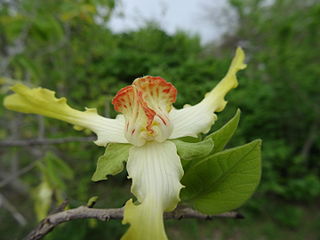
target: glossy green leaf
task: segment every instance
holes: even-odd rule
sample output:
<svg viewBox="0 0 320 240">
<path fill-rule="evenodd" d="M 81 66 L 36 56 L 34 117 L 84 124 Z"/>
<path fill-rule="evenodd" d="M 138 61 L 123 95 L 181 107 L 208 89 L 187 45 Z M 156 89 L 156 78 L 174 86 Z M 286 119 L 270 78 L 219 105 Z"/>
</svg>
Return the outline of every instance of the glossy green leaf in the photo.
<svg viewBox="0 0 320 240">
<path fill-rule="evenodd" d="M 191 203 L 195 209 L 208 214 L 216 214 L 232 210 L 243 204 L 254 192 L 260 180 L 261 172 L 261 158 L 260 154 L 261 140 L 256 140 L 245 145 L 214 154 L 197 163 L 186 172 L 181 183 L 187 187 L 182 190 L 181 195 L 182 199 Z"/>
<path fill-rule="evenodd" d="M 241 111 L 238 109 L 236 113 L 233 118 L 228 121 L 225 125 L 216 131 L 206 137 L 205 139 L 209 139 L 208 138 L 212 139 L 214 143 L 214 147 L 212 153 L 216 153 L 223 150 L 233 135 L 235 131 L 236 130 L 240 119 L 240 115 Z"/>
<path fill-rule="evenodd" d="M 132 145 L 128 144 L 110 143 L 107 147 L 105 153 L 98 159 L 96 171 L 92 177 L 92 181 L 98 181 L 105 180 L 107 179 L 107 175 L 115 175 L 119 173 L 123 170 L 123 162 L 126 162 L 128 158 L 129 152 L 129 150 Z"/>
<path fill-rule="evenodd" d="M 213 151 L 214 144 L 212 139 L 209 138 L 205 140 L 200 142 L 190 143 L 192 142 L 187 142 L 180 140 L 173 140 L 177 148 L 178 155 L 183 159 L 186 160 L 191 160 L 195 158 L 199 158 L 204 157 L 211 153 L 212 149 Z"/>
</svg>

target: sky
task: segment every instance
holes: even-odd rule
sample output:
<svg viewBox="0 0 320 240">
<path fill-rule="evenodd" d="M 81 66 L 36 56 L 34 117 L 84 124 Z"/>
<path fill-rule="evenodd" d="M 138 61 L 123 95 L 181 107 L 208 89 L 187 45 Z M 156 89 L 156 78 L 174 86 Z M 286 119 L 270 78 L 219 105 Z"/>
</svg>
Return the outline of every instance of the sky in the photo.
<svg viewBox="0 0 320 240">
<path fill-rule="evenodd" d="M 114 13 L 109 24 L 112 30 L 116 32 L 123 32 L 123 31 L 136 29 L 144 25 L 146 20 L 154 20 L 158 22 L 162 28 L 170 34 L 174 33 L 177 30 L 183 30 L 191 34 L 199 34 L 201 37 L 202 43 L 206 43 L 212 40 L 218 40 L 226 30 L 226 26 L 219 21 L 221 14 L 225 11 L 229 10 L 227 0 L 170 0 L 121 0 Z M 208 16 L 210 11 L 210 17 Z"/>
</svg>

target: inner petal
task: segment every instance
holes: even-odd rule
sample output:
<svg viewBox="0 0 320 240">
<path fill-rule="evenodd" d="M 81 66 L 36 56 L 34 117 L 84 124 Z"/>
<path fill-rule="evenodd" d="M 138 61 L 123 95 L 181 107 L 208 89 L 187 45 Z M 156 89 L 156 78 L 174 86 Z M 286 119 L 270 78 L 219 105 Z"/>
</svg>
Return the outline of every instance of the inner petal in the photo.
<svg viewBox="0 0 320 240">
<path fill-rule="evenodd" d="M 137 78 L 131 85 L 121 89 L 114 98 L 112 103 L 113 103 L 116 111 L 123 113 L 126 119 L 126 130 L 125 135 L 129 142 L 137 146 L 142 146 L 147 141 L 154 141 L 163 142 L 169 137 L 172 131 L 172 125 L 169 120 L 168 114 L 171 109 L 172 103 L 175 102 L 177 92 L 174 86 L 170 83 L 159 77 L 146 76 L 142 78 Z"/>
</svg>

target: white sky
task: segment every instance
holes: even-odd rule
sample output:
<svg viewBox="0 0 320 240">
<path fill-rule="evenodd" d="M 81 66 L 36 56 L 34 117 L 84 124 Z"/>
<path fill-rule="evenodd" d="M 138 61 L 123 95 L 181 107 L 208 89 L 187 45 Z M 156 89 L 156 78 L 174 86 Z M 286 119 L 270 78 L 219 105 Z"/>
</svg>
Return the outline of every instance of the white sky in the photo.
<svg viewBox="0 0 320 240">
<path fill-rule="evenodd" d="M 166 30 L 169 34 L 174 33 L 178 28 L 192 34 L 197 33 L 201 36 L 202 42 L 205 43 L 211 40 L 217 40 L 226 30 L 225 25 L 221 24 L 220 17 L 223 11 L 230 9 L 226 0 L 170 0 L 121 0 L 120 4 L 116 8 L 116 10 L 109 23 L 111 28 L 116 32 L 120 32 L 132 29 L 136 29 L 144 24 L 145 20 L 154 20 L 160 23 L 161 27 Z M 209 19 L 208 15 L 209 11 L 211 20 Z M 119 16 L 123 13 L 124 17 Z"/>
</svg>

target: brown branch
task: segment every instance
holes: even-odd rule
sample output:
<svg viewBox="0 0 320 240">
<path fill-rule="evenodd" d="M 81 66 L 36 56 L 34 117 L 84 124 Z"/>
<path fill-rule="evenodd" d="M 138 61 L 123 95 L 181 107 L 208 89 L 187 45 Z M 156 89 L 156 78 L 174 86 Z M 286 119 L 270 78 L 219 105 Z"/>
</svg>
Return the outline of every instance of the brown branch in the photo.
<svg viewBox="0 0 320 240">
<path fill-rule="evenodd" d="M 25 146 L 42 145 L 61 144 L 71 142 L 90 142 L 95 140 L 97 138 L 93 137 L 67 137 L 66 138 L 62 138 L 42 139 L 37 139 L 17 140 L 10 140 L 0 141 L 0 147 L 6 147 Z"/>
<path fill-rule="evenodd" d="M 86 206 L 79 206 L 81 207 L 60 212 L 50 215 L 40 222 L 36 228 L 31 232 L 28 235 L 24 240 L 38 240 L 44 237 L 48 233 L 53 230 L 56 226 L 62 223 L 78 219 L 86 219 L 90 218 L 99 220 L 103 221 L 107 221 L 113 219 L 123 219 L 123 208 L 105 209 L 98 209 L 90 208 Z M 174 212 L 165 213 L 164 216 L 167 219 L 175 219 L 179 220 L 185 218 L 190 218 L 206 220 L 210 220 L 216 218 L 244 218 L 243 215 L 236 212 L 229 212 L 217 215 L 208 215 L 201 213 L 189 208 L 184 207 L 180 207 L 173 211 Z"/>
</svg>

